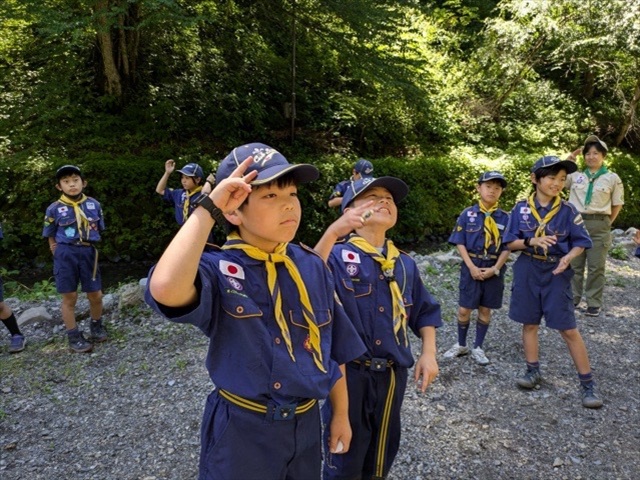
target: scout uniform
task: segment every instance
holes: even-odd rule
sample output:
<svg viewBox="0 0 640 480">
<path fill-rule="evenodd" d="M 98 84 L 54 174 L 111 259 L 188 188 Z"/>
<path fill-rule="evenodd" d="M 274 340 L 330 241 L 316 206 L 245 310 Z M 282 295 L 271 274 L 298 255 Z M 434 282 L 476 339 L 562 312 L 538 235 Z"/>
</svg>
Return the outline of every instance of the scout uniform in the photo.
<svg viewBox="0 0 640 480">
<path fill-rule="evenodd" d="M 353 171 L 361 175 L 361 178 L 368 177 L 366 178 L 372 177 L 373 173 L 373 166 L 371 162 L 365 159 L 359 159 L 354 166 Z M 352 177 L 351 179 L 342 181 L 337 184 L 334 188 L 332 193 L 329 199 L 338 198 L 343 198 L 347 189 L 353 180 Z"/>
<path fill-rule="evenodd" d="M 557 266 L 558 261 L 574 247 L 590 248 L 592 243 L 580 214 L 572 204 L 556 197 L 559 201 L 556 212 L 552 212 L 554 208 L 554 201 L 543 207 L 534 199 L 524 200 L 517 203 L 510 214 L 510 220 L 503 241 L 507 243 L 520 239 L 533 238 L 541 222 L 539 219 L 544 219 L 551 213 L 553 218 L 546 222 L 545 235 L 556 235 L 558 242 L 546 251 L 531 246 L 523 250 L 513 266 L 513 282 L 509 316 L 514 321 L 525 324 L 539 324 L 543 314 L 547 327 L 559 330 L 571 329 L 576 327 L 574 308 L 572 300 L 571 279 L 575 273 L 569 268 L 556 276 L 551 273 Z"/>
<path fill-rule="evenodd" d="M 80 281 L 83 292 L 93 292 L 101 290 L 101 277 L 98 265 L 98 252 L 94 245 L 101 239 L 100 232 L 106 228 L 100 203 L 96 200 L 83 194 L 78 201 L 74 201 L 63 195 L 49 206 L 46 211 L 42 236 L 46 238 L 54 237 L 57 244 L 53 257 L 54 261 L 54 274 L 57 291 L 61 293 L 75 292 Z"/>
<path fill-rule="evenodd" d="M 182 188 L 177 189 L 165 188 L 162 199 L 170 203 L 175 208 L 175 219 L 179 225 L 183 225 L 188 217 L 193 211 L 197 205 L 196 201 L 201 195 L 202 186 L 198 186 L 190 192 Z M 178 171 L 178 172 L 184 175 L 192 177 L 198 177 L 204 179 L 204 174 L 202 169 L 197 163 L 190 163 Z"/>
</svg>

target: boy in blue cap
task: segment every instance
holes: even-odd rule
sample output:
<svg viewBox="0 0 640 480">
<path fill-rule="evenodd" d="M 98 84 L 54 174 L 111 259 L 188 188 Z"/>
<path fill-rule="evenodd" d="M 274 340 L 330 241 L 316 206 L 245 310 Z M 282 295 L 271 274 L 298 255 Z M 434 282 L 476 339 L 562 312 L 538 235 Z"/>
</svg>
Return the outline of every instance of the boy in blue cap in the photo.
<svg viewBox="0 0 640 480">
<path fill-rule="evenodd" d="M 511 319 L 523 325 L 523 344 L 527 369 L 524 375 L 517 379 L 517 384 L 524 389 L 535 389 L 541 382 L 538 332 L 542 315 L 548 328 L 558 330 L 566 344 L 577 370 L 582 392 L 582 405 L 587 408 L 598 408 L 602 406 L 602 401 L 595 392 L 595 385 L 585 344 L 577 328 L 574 310 L 571 282 L 574 273 L 570 265 L 571 261 L 586 248 L 590 248 L 592 243 L 581 216 L 574 206 L 560 197 L 567 175 L 577 170 L 576 164 L 568 160 L 562 160 L 554 156 L 545 156 L 536 161 L 531 171 L 531 180 L 536 189 L 528 199 L 518 202 L 512 210 L 504 241 L 512 251 L 522 250 L 513 267 L 513 283 L 509 315 Z"/>
<path fill-rule="evenodd" d="M 46 211 L 42 236 L 48 239 L 49 246 L 53 256 L 55 281 L 57 290 L 62 296 L 61 311 L 64 324 L 67 332 L 70 349 L 77 353 L 90 352 L 92 347 L 77 326 L 75 315 L 75 307 L 78 297 L 77 290 L 79 282 L 90 303 L 90 339 L 94 342 L 103 342 L 107 340 L 107 333 L 102 322 L 102 288 L 100 271 L 98 265 L 98 252 L 95 245 L 100 239 L 100 234 L 105 228 L 100 202 L 82 193 L 87 183 L 78 167 L 74 165 L 64 165 L 56 171 L 56 188 L 63 193 L 60 198 L 49 206 Z"/>
<path fill-rule="evenodd" d="M 210 195 L 204 196 L 150 273 L 146 300 L 156 310 L 174 322 L 194 324 L 210 339 L 206 365 L 216 389 L 208 396 L 201 431 L 200 480 L 227 478 L 250 479 L 305 479 L 319 477 L 321 468 L 321 437 L 318 401 L 327 397 L 339 414 L 330 426 L 332 450 L 348 450 L 351 437 L 347 411 L 347 392 L 343 373 L 345 364 L 363 353 L 364 347 L 335 297 L 334 280 L 322 259 L 311 248 L 290 244 L 301 221 L 301 208 L 297 193 L 297 184 L 316 180 L 319 171 L 310 164 L 290 164 L 282 154 L 267 145 L 255 143 L 235 148 L 220 164 L 216 175 L 217 183 Z M 229 223 L 231 231 L 224 246 L 200 255 L 213 223 Z"/>
<path fill-rule="evenodd" d="M 410 256 L 398 250 L 386 234 L 397 222 L 397 204 L 408 194 L 408 186 L 396 177 L 366 177 L 352 182 L 342 200 L 343 215 L 331 225 L 316 246 L 316 250 L 326 259 L 337 281 L 337 292 L 347 314 L 367 348 L 366 354 L 347 364 L 347 385 L 349 396 L 349 417 L 353 433 L 350 449 L 345 455 L 336 456 L 329 452 L 325 460 L 323 474 L 325 479 L 386 479 L 398 451 L 401 432 L 400 411 L 408 380 L 408 369 L 415 364 L 409 341 L 409 329 L 422 340 L 422 348 L 415 367 L 414 379 L 423 393 L 438 374 L 436 355 L 435 329 L 442 325 L 440 307 L 424 287 L 417 265 Z M 337 413 L 326 403 L 323 409 L 323 421 L 328 424 Z"/>
<path fill-rule="evenodd" d="M 502 237 L 508 223 L 509 215 L 498 207 L 498 201 L 507 184 L 503 175 L 497 171 L 489 171 L 482 174 L 478 181 L 477 190 L 480 196 L 479 203 L 464 210 L 459 217 L 448 242 L 456 246 L 463 260 L 460 272 L 458 321 L 457 325 L 458 341 L 442 357 L 446 359 L 468 354 L 467 337 L 472 310 L 478 309 L 475 340 L 470 354 L 479 365 L 486 365 L 490 363 L 482 347 L 491 319 L 491 310 L 501 308 L 504 289 L 504 266 L 510 253 L 502 241 Z"/>
<path fill-rule="evenodd" d="M 9 349 L 9 353 L 18 353 L 25 349 L 26 339 L 19 328 L 14 314 L 10 307 L 4 302 L 4 294 L 2 277 L 0 275 L 0 319 L 11 335 L 11 339 Z M 1 223 L 0 226 L 0 239 L 3 239 L 3 233 Z"/>
<path fill-rule="evenodd" d="M 352 170 L 352 174 L 349 180 L 345 180 L 340 182 L 335 186 L 328 202 L 329 207 L 335 208 L 341 206 L 342 200 L 345 193 L 351 182 L 364 178 L 372 178 L 374 168 L 372 163 L 366 159 L 360 158 L 355 164 Z"/>
</svg>

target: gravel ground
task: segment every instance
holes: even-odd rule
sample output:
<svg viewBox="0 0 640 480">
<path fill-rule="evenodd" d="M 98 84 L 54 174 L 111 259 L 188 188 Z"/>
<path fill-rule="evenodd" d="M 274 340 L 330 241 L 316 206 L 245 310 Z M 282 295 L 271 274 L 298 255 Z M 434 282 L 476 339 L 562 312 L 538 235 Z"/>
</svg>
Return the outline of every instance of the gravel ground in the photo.
<svg viewBox="0 0 640 480">
<path fill-rule="evenodd" d="M 424 395 L 408 388 L 403 409 L 403 436 L 401 448 L 389 480 L 462 479 L 640 479 L 640 415 L 638 311 L 640 304 L 640 260 L 633 258 L 627 261 L 609 260 L 605 307 L 599 319 L 578 314 L 580 330 L 585 340 L 605 407 L 595 411 L 581 408 L 576 373 L 564 343 L 556 332 L 541 328 L 542 388 L 531 392 L 518 390 L 513 380 L 524 368 L 519 326 L 507 318 L 509 276 L 504 308 L 496 312 L 484 348 L 492 363 L 486 367 L 477 366 L 469 356 L 440 362 L 440 376 Z M 69 354 L 61 327 L 41 324 L 24 327 L 29 343 L 24 353 L 9 355 L 5 343 L 0 349 L 0 476 L 1 480 L 114 479 L 196 479 L 199 448 L 199 427 L 205 397 L 212 388 L 203 365 L 207 341 L 195 328 L 170 324 L 152 313 L 145 305 L 105 316 L 113 340 L 97 346 L 92 354 Z M 426 284 L 442 305 L 446 325 L 438 331 L 438 346 L 442 353 L 456 341 L 457 267 L 437 264 L 423 256 L 417 260 L 424 264 Z M 52 314 L 59 315 L 59 305 L 52 299 L 44 304 Z M 18 313 L 31 306 L 7 300 Z"/>
</svg>

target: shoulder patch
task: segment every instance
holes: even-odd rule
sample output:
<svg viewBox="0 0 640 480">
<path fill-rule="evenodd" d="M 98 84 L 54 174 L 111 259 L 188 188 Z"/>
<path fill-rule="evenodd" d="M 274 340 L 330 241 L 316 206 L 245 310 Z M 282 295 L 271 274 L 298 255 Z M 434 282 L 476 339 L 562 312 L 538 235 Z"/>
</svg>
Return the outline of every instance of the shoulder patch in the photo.
<svg viewBox="0 0 640 480">
<path fill-rule="evenodd" d="M 584 223 L 584 221 L 580 213 L 578 213 L 574 218 L 573 223 L 577 225 L 580 225 Z"/>
<path fill-rule="evenodd" d="M 341 252 L 341 257 L 344 262 L 351 263 L 361 263 L 360 255 L 356 252 L 346 249 L 342 249 Z"/>
</svg>

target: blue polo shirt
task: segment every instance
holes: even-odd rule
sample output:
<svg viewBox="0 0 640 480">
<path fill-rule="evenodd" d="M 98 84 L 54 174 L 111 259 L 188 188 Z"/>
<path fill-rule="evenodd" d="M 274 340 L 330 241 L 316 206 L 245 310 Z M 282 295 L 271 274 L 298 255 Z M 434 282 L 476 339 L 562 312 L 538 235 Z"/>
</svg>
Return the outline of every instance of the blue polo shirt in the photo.
<svg viewBox="0 0 640 480">
<path fill-rule="evenodd" d="M 481 212 L 478 204 L 464 209 L 457 220 L 456 225 L 448 240 L 449 243 L 455 245 L 464 245 L 468 252 L 480 255 L 484 255 L 484 244 L 485 240 L 484 229 L 484 224 L 485 214 Z M 501 237 L 503 237 L 507 227 L 509 219 L 509 214 L 499 208 L 490 215 L 494 218 Z M 487 254 L 494 255 L 498 255 L 507 248 L 503 241 L 500 247 L 496 249 L 496 245 L 492 243 L 489 247 Z"/>
<path fill-rule="evenodd" d="M 89 223 L 89 238 L 84 238 L 84 231 L 82 239 L 78 227 L 73 207 L 59 201 L 53 202 L 46 210 L 42 235 L 44 238 L 54 237 L 57 244 L 74 244 L 80 241 L 89 242 L 97 242 L 101 239 L 100 232 L 105 229 L 104 219 L 100 203 L 92 197 L 89 197 L 79 206 L 86 216 Z"/>
<path fill-rule="evenodd" d="M 309 333 L 302 312 L 296 285 L 282 263 L 277 264 L 278 283 L 282 292 L 282 302 L 292 341 L 295 363 L 291 358 L 274 317 L 273 300 L 268 288 L 265 263 L 248 257 L 242 250 L 221 250 L 217 248 L 202 254 L 196 284 L 199 295 L 198 302 L 189 308 L 174 309 L 161 306 L 146 291 L 146 301 L 154 309 L 174 322 L 194 324 L 210 338 L 206 364 L 210 377 L 216 386 L 240 396 L 264 402 L 272 400 L 279 404 L 291 403 L 306 399 L 325 399 L 334 384 L 341 376 L 338 366 L 357 358 L 364 353 L 365 348 L 334 295 L 335 287 L 333 278 L 321 258 L 310 248 L 289 244 L 286 252 L 297 266 L 308 291 L 316 321 L 320 331 L 323 360 L 327 373 L 321 372 L 315 365 L 311 351 L 307 347 Z"/>
<path fill-rule="evenodd" d="M 398 366 L 409 368 L 414 364 L 414 358 L 411 352 L 410 344 L 406 346 L 402 331 L 398 332 L 399 344 L 393 331 L 392 316 L 392 299 L 389 285 L 378 263 L 368 254 L 349 243 L 341 243 L 334 246 L 328 262 L 337 282 L 337 292 L 348 316 L 367 348 L 367 358 L 384 358 L 394 361 Z M 408 318 L 408 326 L 418 337 L 420 328 L 427 326 L 440 327 L 442 323 L 440 306 L 425 288 L 414 260 L 402 251 L 394 266 L 394 274 L 402 293 Z M 381 253 L 386 256 L 386 250 Z"/>
<path fill-rule="evenodd" d="M 571 203 L 562 200 L 560 209 L 547 226 L 545 230 L 546 235 L 557 235 L 557 243 L 548 249 L 547 255 L 561 257 L 565 255 L 574 247 L 592 248 L 592 242 L 581 215 Z M 519 239 L 531 238 L 535 236 L 535 232 L 540 223 L 533 217 L 528 202 L 524 200 L 517 203 L 511 212 L 510 219 L 503 241 L 506 244 Z M 544 218 L 552 206 L 553 201 L 543 208 L 535 198 L 535 205 L 540 217 Z M 528 247 L 524 250 L 530 253 L 539 255 L 543 252 L 538 248 Z"/>
</svg>

